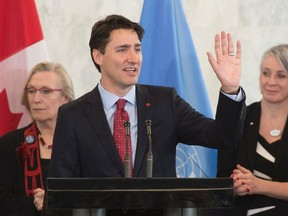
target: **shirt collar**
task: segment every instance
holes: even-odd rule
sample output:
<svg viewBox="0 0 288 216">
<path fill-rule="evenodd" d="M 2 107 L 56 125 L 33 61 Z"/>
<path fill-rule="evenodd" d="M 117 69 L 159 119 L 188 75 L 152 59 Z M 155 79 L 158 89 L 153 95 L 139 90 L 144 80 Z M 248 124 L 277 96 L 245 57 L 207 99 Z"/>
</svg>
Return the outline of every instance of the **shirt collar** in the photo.
<svg viewBox="0 0 288 216">
<path fill-rule="evenodd" d="M 101 82 L 99 82 L 98 87 L 99 91 L 102 101 L 103 105 L 105 110 L 108 110 L 113 107 L 113 106 L 117 101 L 120 97 L 114 94 L 110 93 L 109 91 L 105 90 L 101 84 Z M 121 97 L 122 98 L 124 99 L 134 106 L 136 106 L 136 88 L 134 84 L 133 87 L 131 89 L 125 96 Z"/>
</svg>

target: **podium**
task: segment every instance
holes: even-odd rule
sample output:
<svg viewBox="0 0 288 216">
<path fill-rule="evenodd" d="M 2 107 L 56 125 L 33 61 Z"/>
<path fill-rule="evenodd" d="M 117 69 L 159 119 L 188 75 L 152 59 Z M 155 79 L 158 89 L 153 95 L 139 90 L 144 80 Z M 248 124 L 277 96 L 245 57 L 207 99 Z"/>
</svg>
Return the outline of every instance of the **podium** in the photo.
<svg viewBox="0 0 288 216">
<path fill-rule="evenodd" d="M 170 212 L 177 212 L 176 209 L 199 208 L 226 208 L 233 207 L 233 182 L 231 178 L 158 178 L 156 177 L 152 178 L 47 178 L 47 191 L 46 195 L 49 210 L 66 209 L 74 209 L 74 213 L 79 209 L 95 209 L 94 215 L 100 216 L 105 215 L 105 209 L 158 209 L 171 210 Z"/>
</svg>

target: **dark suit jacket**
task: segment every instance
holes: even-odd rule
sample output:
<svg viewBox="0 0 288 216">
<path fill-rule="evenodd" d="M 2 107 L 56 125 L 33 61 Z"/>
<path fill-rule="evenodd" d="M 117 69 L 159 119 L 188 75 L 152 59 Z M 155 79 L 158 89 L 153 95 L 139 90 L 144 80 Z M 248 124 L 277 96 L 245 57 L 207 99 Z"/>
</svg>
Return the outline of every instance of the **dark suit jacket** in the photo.
<svg viewBox="0 0 288 216">
<path fill-rule="evenodd" d="M 146 130 L 145 120 L 152 119 L 153 159 L 153 176 L 158 177 L 172 177 L 176 176 L 175 165 L 175 156 L 177 143 L 195 144 L 213 148 L 217 148 L 233 146 L 240 137 L 244 119 L 243 115 L 245 108 L 244 100 L 241 102 L 236 102 L 221 94 L 220 93 L 218 107 L 216 117 L 216 121 L 205 117 L 192 108 L 191 106 L 178 96 L 173 88 L 142 85 L 136 85 L 136 93 L 138 120 L 138 135 L 136 157 L 134 165 L 134 176 L 141 177 L 145 177 L 146 171 L 146 156 L 148 144 L 148 140 Z M 89 93 L 72 102 L 62 106 L 59 110 L 53 144 L 52 157 L 50 168 L 50 176 L 55 177 L 119 177 L 123 176 L 124 168 L 116 148 L 104 111 L 98 88 L 97 87 Z M 145 103 L 150 103 L 150 106 L 146 106 Z"/>
<path fill-rule="evenodd" d="M 136 85 L 136 95 L 138 119 L 138 134 L 136 155 L 133 174 L 134 177 L 146 177 L 146 156 L 148 148 L 148 140 L 145 122 L 148 119 L 152 120 L 153 158 L 153 177 L 176 177 L 175 165 L 176 147 L 177 143 L 186 143 L 191 145 L 195 144 L 213 148 L 221 148 L 233 146 L 237 142 L 241 135 L 241 130 L 243 126 L 245 109 L 245 100 L 238 102 L 233 101 L 221 93 L 219 97 L 219 102 L 215 121 L 204 116 L 195 110 L 181 98 L 177 94 L 175 89 L 166 87 L 159 87 L 144 85 Z M 95 89 L 78 99 L 60 107 L 54 137 L 52 155 L 52 159 L 50 165 L 50 177 L 120 177 L 124 176 L 124 168 L 116 148 L 104 111 L 100 95 L 97 86 Z M 142 213 L 145 215 L 161 215 L 157 209 L 156 212 Z M 111 210 L 107 215 L 122 215 L 120 211 L 116 213 Z M 134 212 L 126 215 L 143 215 Z M 151 106 L 145 106 L 148 102 Z"/>
<path fill-rule="evenodd" d="M 230 176 L 237 163 L 241 165 L 253 172 L 255 163 L 256 147 L 257 143 L 257 139 L 259 132 L 260 118 L 261 112 L 260 102 L 250 104 L 247 109 L 247 113 L 245 121 L 244 129 L 242 138 L 238 147 L 235 151 L 224 150 L 220 150 L 218 154 L 219 176 Z M 281 140 L 280 147 L 279 147 L 275 162 L 275 167 L 274 172 L 272 176 L 272 180 L 282 182 L 288 182 L 288 120 L 286 123 Z M 277 215 L 287 215 L 288 209 L 288 202 L 282 200 L 270 198 L 265 196 L 261 196 L 257 195 L 258 199 L 261 199 L 262 201 L 276 206 Z M 251 196 L 246 196 L 242 197 L 238 197 L 235 201 L 236 211 L 233 213 L 229 212 L 229 213 L 225 215 L 246 215 L 247 207 Z"/>
</svg>

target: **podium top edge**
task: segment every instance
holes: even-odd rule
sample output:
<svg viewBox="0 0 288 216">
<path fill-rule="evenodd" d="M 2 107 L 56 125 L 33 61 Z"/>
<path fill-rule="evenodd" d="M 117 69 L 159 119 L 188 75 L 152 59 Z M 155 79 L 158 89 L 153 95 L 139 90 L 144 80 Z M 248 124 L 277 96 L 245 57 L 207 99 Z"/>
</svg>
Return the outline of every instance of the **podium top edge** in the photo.
<svg viewBox="0 0 288 216">
<path fill-rule="evenodd" d="M 201 180 L 208 181 L 230 181 L 233 179 L 230 177 L 224 177 L 218 178 L 214 177 L 210 178 L 196 178 L 198 177 L 192 178 L 187 178 L 169 177 L 151 177 L 153 178 L 147 177 L 131 177 L 127 178 L 123 177 L 47 177 L 48 180 L 69 180 L 92 180 L 90 181 L 97 180 L 106 180 L 104 179 L 111 180 L 113 179 L 118 180 L 128 180 L 126 179 L 133 181 L 143 180 L 160 181 L 174 180 L 183 181 L 203 181 Z"/>
<path fill-rule="evenodd" d="M 183 188 L 191 188 L 195 189 L 204 188 L 216 189 L 223 188 L 229 189 L 233 188 L 233 178 L 123 178 L 85 178 L 61 178 L 47 177 L 47 190 L 95 190 L 104 189 L 104 190 L 113 188 L 114 189 L 132 188 L 137 189 L 161 189 L 172 188 L 176 189 Z"/>
</svg>

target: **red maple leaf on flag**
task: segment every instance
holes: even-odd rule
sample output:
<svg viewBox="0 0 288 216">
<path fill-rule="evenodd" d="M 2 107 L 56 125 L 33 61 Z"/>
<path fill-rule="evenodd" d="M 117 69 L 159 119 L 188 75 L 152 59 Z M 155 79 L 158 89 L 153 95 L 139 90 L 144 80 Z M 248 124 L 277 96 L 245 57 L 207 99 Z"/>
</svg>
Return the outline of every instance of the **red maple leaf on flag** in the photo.
<svg viewBox="0 0 288 216">
<path fill-rule="evenodd" d="M 23 114 L 24 113 L 11 113 L 8 100 L 7 94 L 5 88 L 0 94 L 0 136 L 12 130 L 18 129 L 17 128 L 17 127 Z"/>
</svg>

